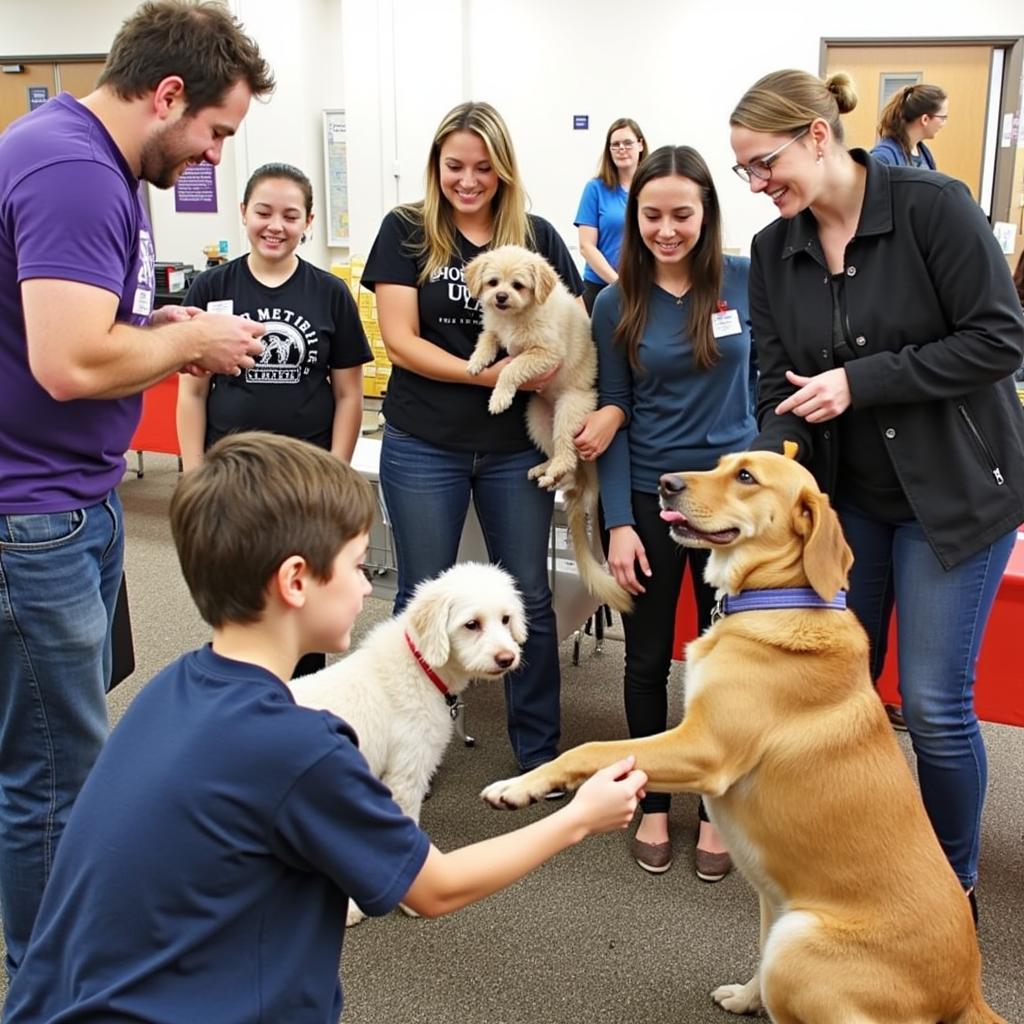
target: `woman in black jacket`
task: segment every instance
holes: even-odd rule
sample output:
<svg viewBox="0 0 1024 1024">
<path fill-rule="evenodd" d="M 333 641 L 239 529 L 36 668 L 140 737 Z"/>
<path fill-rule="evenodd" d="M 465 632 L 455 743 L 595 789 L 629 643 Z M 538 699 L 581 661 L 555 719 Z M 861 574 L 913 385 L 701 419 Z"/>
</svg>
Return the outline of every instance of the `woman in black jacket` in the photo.
<svg viewBox="0 0 1024 1024">
<path fill-rule="evenodd" d="M 754 237 L 749 303 L 760 368 L 757 447 L 781 451 L 785 438 L 798 442 L 798 454 L 832 498 L 855 556 L 849 599 L 871 640 L 873 676 L 880 676 L 893 601 L 898 608 L 899 672 L 904 714 L 914 745 L 924 803 L 948 858 L 968 893 L 976 884 L 981 812 L 986 782 L 985 753 L 973 705 L 974 668 L 988 616 L 1024 512 L 1024 418 L 1011 381 L 1024 353 L 1024 319 L 1006 263 L 988 223 L 963 184 L 939 173 L 883 165 L 863 151 L 845 149 L 840 118 L 857 103 L 851 81 L 841 73 L 825 82 L 800 70 L 768 74 L 747 91 L 730 118 L 737 174 L 774 203 L 781 217 Z"/>
</svg>

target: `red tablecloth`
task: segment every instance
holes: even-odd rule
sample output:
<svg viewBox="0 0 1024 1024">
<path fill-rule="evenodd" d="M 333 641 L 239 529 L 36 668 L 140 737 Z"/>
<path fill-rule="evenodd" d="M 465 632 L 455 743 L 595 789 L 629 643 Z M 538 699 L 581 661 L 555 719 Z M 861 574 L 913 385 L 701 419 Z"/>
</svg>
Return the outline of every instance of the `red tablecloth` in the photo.
<svg viewBox="0 0 1024 1024">
<path fill-rule="evenodd" d="M 975 697 L 976 712 L 982 720 L 1024 727 L 1024 638 L 1024 533 L 1018 533 L 1017 541 L 1002 581 L 988 625 L 978 664 Z M 682 658 L 684 645 L 696 635 L 696 611 L 688 578 L 683 584 L 676 613 L 675 657 Z M 891 625 L 886 666 L 879 683 L 879 691 L 886 702 L 899 703 L 897 666 L 897 645 L 894 620 Z"/>
<path fill-rule="evenodd" d="M 180 454 L 176 428 L 175 414 L 178 388 L 178 374 L 174 373 L 146 390 L 143 394 L 143 409 L 141 419 L 130 445 L 130 450 L 135 451 Z"/>
</svg>

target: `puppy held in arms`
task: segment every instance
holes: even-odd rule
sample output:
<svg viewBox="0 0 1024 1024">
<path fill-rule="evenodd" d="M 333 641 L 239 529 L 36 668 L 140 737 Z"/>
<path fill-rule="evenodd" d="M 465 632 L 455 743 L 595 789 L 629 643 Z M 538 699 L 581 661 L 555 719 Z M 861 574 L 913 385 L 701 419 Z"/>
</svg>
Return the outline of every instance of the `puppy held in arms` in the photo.
<svg viewBox="0 0 1024 1024">
<path fill-rule="evenodd" d="M 700 792 L 739 869 L 759 895 L 761 968 L 745 981 L 720 985 L 710 994 L 721 1007 L 738 1015 L 764 1011 L 779 1024 L 1007 1024 L 983 999 L 981 961 L 967 897 L 944 854 L 870 677 L 867 635 L 845 601 L 852 558 L 834 511 L 809 472 L 796 462 L 766 451 L 725 455 L 713 471 L 667 474 L 660 479 L 661 516 L 676 543 L 710 551 L 705 577 L 721 596 L 720 617 L 686 650 L 685 715 L 671 731 L 642 738 L 585 744 L 518 778 L 492 784 L 481 795 L 494 807 L 520 808 L 553 789 L 573 789 L 600 766 L 633 754 L 651 792 Z M 688 923 L 680 914 L 676 932 L 684 942 Z"/>
<path fill-rule="evenodd" d="M 314 674 L 294 679 L 288 685 L 298 705 L 328 711 L 347 722 L 357 734 L 360 749 L 372 772 L 390 788 L 394 799 L 405 813 L 417 821 L 431 778 L 442 759 L 454 731 L 460 696 L 472 679 L 497 681 L 518 667 L 527 632 L 523 603 L 510 575 L 495 565 L 465 562 L 419 585 L 404 612 L 377 625 L 354 652 Z M 364 912 L 350 901 L 347 924 L 354 925 L 364 918 Z"/>
<path fill-rule="evenodd" d="M 478 375 L 504 351 L 512 358 L 501 371 L 489 401 L 489 411 L 496 415 L 510 408 L 520 385 L 557 367 L 557 373 L 529 401 L 526 422 L 531 439 L 548 458 L 528 472 L 542 488 L 559 488 L 564 494 L 568 525 L 581 578 L 592 595 L 620 612 L 632 608 L 631 596 L 602 568 L 587 530 L 587 515 L 597 522 L 598 481 L 594 463 L 580 462 L 573 440 L 597 405 L 596 383 L 597 365 L 588 316 L 544 258 L 521 246 L 507 245 L 480 254 L 465 267 L 465 280 L 471 295 L 479 300 L 483 313 L 483 327 L 468 366 L 469 374 Z"/>
</svg>

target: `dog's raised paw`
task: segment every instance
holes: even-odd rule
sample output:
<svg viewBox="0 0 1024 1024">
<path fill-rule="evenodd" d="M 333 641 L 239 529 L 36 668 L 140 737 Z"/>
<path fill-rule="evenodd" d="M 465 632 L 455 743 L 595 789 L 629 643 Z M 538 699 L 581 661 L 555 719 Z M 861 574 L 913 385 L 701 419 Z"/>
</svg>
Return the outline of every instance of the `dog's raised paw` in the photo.
<svg viewBox="0 0 1024 1024">
<path fill-rule="evenodd" d="M 536 479 L 545 475 L 550 464 L 550 460 L 548 460 L 531 468 L 528 472 L 528 479 Z"/>
<path fill-rule="evenodd" d="M 467 373 L 471 376 L 475 376 L 479 374 L 485 369 L 488 364 L 484 359 L 473 355 L 470 359 L 467 365 Z"/>
<path fill-rule="evenodd" d="M 745 984 L 728 984 L 720 986 L 711 993 L 713 1000 L 724 1009 L 735 1014 L 751 1014 L 759 1012 L 762 1008 L 759 985 L 755 979 Z"/>
<path fill-rule="evenodd" d="M 488 410 L 493 415 L 501 413 L 507 410 L 512 404 L 515 394 L 515 390 L 507 391 L 495 389 L 491 395 L 488 404 Z"/>
<path fill-rule="evenodd" d="M 481 799 L 493 808 L 501 810 L 513 810 L 522 808 L 536 801 L 536 797 L 532 796 L 526 788 L 520 784 L 519 779 L 515 778 L 496 781 L 485 788 L 480 795 Z"/>
</svg>

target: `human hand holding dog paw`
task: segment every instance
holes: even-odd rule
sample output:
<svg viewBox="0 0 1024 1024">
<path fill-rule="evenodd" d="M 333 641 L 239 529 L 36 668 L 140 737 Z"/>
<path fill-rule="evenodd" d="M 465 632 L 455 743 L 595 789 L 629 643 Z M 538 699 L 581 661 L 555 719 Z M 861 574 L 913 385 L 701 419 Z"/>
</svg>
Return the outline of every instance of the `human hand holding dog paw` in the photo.
<svg viewBox="0 0 1024 1024">
<path fill-rule="evenodd" d="M 647 779 L 646 773 L 634 768 L 635 756 L 629 756 L 595 772 L 580 788 L 572 803 L 559 813 L 579 816 L 588 835 L 627 828 L 632 821 L 639 801 L 643 795 Z"/>
</svg>

